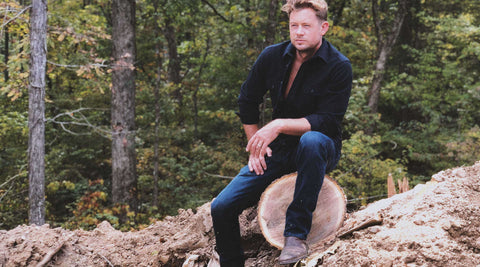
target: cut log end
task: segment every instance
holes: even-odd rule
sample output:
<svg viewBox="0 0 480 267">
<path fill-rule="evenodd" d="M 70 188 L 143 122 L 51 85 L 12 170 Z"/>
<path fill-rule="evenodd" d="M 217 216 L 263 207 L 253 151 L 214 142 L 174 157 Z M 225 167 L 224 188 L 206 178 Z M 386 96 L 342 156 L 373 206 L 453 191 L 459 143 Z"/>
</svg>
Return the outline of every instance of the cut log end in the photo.
<svg viewBox="0 0 480 267">
<path fill-rule="evenodd" d="M 285 226 L 285 216 L 288 206 L 292 200 L 294 191 L 297 174 L 295 173 L 283 176 L 270 185 L 263 194 L 258 205 L 258 219 L 261 230 L 267 241 L 273 246 L 279 249 L 283 249 L 284 238 L 283 234 Z M 326 175 L 318 199 L 316 209 L 313 214 L 312 225 L 311 230 L 306 241 L 310 247 L 316 246 L 320 243 L 329 241 L 334 238 L 337 231 L 343 224 L 346 212 L 346 199 L 343 191 L 334 180 Z"/>
</svg>

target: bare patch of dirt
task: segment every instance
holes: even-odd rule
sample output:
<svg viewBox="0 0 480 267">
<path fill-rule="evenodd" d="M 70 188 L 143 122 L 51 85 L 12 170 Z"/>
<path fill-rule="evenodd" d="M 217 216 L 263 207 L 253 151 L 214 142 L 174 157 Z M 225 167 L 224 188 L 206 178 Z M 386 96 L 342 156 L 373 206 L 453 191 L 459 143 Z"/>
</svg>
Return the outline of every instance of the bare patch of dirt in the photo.
<svg viewBox="0 0 480 267">
<path fill-rule="evenodd" d="M 433 176 L 432 182 L 418 186 L 408 192 L 378 201 L 357 212 L 348 215 L 343 228 L 339 232 L 345 231 L 361 222 L 381 215 L 382 220 L 381 224 L 364 228 L 312 250 L 307 263 L 311 266 L 480 266 L 480 170 L 480 161 L 474 165 L 443 171 Z M 51 228 L 47 225 L 41 226 L 29 226 L 23 225 L 9 231 L 0 231 L 0 266 L 34 266 L 47 259 L 46 266 L 217 266 L 216 256 L 213 251 L 214 239 L 210 214 L 210 202 L 194 210 L 180 210 L 178 215 L 153 224 L 144 230 L 132 232 L 121 232 L 116 230 L 107 222 L 103 222 L 93 231 L 70 231 L 60 228 Z M 248 209 L 240 218 L 247 259 L 246 266 L 275 266 L 279 251 L 267 243 L 261 234 L 257 221 L 255 209 Z"/>
</svg>

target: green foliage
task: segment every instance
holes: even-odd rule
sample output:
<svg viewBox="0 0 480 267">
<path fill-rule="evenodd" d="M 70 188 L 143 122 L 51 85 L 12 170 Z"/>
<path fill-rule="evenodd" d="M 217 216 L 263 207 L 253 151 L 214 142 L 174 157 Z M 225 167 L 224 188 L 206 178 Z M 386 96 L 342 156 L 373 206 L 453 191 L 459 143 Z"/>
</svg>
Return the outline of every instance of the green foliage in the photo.
<svg viewBox="0 0 480 267">
<path fill-rule="evenodd" d="M 247 161 L 244 135 L 236 114 L 239 89 L 255 59 L 266 45 L 270 1 L 209 1 L 210 6 L 201 1 L 167 1 L 161 5 L 151 0 L 137 1 L 136 132 L 139 211 L 134 215 L 127 206 L 113 206 L 111 200 L 110 123 L 111 13 L 109 1 L 49 1 L 49 16 L 46 103 L 46 183 L 47 219 L 51 224 L 74 228 L 92 229 L 104 219 L 119 229 L 140 228 L 166 216 L 175 214 L 179 208 L 194 208 L 216 196 L 230 180 L 218 177 L 233 177 Z M 372 19 L 371 2 L 355 1 L 330 1 L 331 26 L 326 38 L 352 61 L 354 80 L 350 104 L 344 120 L 344 139 L 342 159 L 331 175 L 342 185 L 349 199 L 363 199 L 359 204 L 364 204 L 386 194 L 386 180 L 390 172 L 396 180 L 406 176 L 412 185 L 427 181 L 432 174 L 446 168 L 472 163 L 479 160 L 480 82 L 480 2 L 476 0 L 458 1 L 439 1 L 423 0 L 412 3 L 403 30 L 389 60 L 382 88 L 378 114 L 371 114 L 366 104 L 367 93 L 372 81 L 372 71 L 377 59 L 375 28 Z M 28 111 L 29 24 L 28 12 L 17 15 L 24 7 L 16 1 L 9 0 L 0 5 L 0 21 L 12 20 L 2 30 L 0 47 L 0 228 L 12 228 L 27 221 L 28 185 L 26 167 L 26 154 L 28 142 Z M 155 132 L 155 103 L 154 92 L 159 89 L 159 206 L 152 205 Z M 168 23 L 174 28 L 174 44 L 178 52 L 180 82 L 169 81 L 169 64 L 172 60 L 168 47 L 170 41 L 163 30 Z M 278 8 L 273 19 L 275 26 L 275 41 L 288 39 L 288 26 L 285 15 Z M 390 1 L 382 1 L 390 4 L 381 6 L 378 16 L 387 24 L 397 7 Z M 369 129 L 376 129 L 372 134 L 364 134 Z M 8 50 L 5 35 L 9 36 Z"/>
<path fill-rule="evenodd" d="M 28 181 L 27 172 L 20 168 L 20 172 L 5 179 L 1 179 L 0 186 L 0 228 L 5 229 L 9 229 L 21 224 L 27 223 L 28 215 Z"/>
<path fill-rule="evenodd" d="M 9 228 L 26 222 L 28 214 L 28 201 L 24 201 L 28 198 L 28 191 L 26 167 L 26 156 L 28 137 L 27 115 L 23 112 L 12 112 L 0 113 L 0 207 L 0 228 Z"/>
<path fill-rule="evenodd" d="M 478 125 L 477 125 L 468 131 L 463 135 L 458 137 L 450 142 L 446 144 L 447 155 L 450 160 L 455 162 L 459 165 L 471 164 L 472 160 L 477 159 L 478 157 L 478 151 L 480 151 L 480 129 Z"/>
<path fill-rule="evenodd" d="M 227 180 L 215 177 L 211 174 L 218 174 L 226 176 L 234 176 L 243 162 L 239 160 L 239 151 L 228 142 L 222 140 L 215 148 L 207 146 L 202 142 L 191 138 L 192 133 L 181 131 L 171 135 L 168 139 L 163 140 L 160 146 L 159 171 L 159 206 L 154 217 L 162 217 L 169 214 L 175 214 L 179 208 L 195 208 L 200 205 L 211 200 L 226 184 Z M 153 192 L 152 183 L 152 167 L 153 150 L 149 147 L 137 150 L 139 162 L 137 166 L 140 171 L 138 185 L 141 203 L 147 203 L 151 202 Z M 148 212 L 149 206 L 145 205 L 141 212 Z"/>
<path fill-rule="evenodd" d="M 396 143 L 401 149 L 396 151 L 407 151 L 409 153 L 387 152 L 391 158 L 402 158 L 408 161 L 408 168 L 413 174 L 418 175 L 420 180 L 426 180 L 434 173 L 446 168 L 457 166 L 461 162 L 453 161 L 446 155 L 452 152 L 453 147 L 447 148 L 447 144 L 454 143 L 480 121 L 478 111 L 480 107 L 479 94 L 480 82 L 478 74 L 480 70 L 480 55 L 478 50 L 480 38 L 480 28 L 474 23 L 479 19 L 470 13 L 460 13 L 456 15 L 432 14 L 420 11 L 417 15 L 424 28 L 418 31 L 418 42 L 426 44 L 419 46 L 403 45 L 399 51 L 409 60 L 401 65 L 399 74 L 391 72 L 389 81 L 385 86 L 382 97 L 381 105 L 382 119 L 391 126 L 391 130 L 381 131 L 382 135 Z M 478 156 L 472 156 L 468 164 L 472 163 L 479 159 Z"/>
<path fill-rule="evenodd" d="M 360 131 L 353 134 L 350 139 L 344 141 L 342 151 L 342 156 L 338 166 L 330 175 L 337 180 L 344 190 L 348 198 L 361 198 L 374 196 L 383 197 L 387 192 L 387 178 L 390 173 L 395 179 L 403 179 L 407 174 L 405 167 L 401 161 L 387 158 L 382 160 L 380 146 L 382 141 L 380 136 L 369 136 Z"/>
<path fill-rule="evenodd" d="M 104 181 L 101 179 L 93 181 L 89 181 L 88 188 L 78 201 L 74 205 L 67 207 L 72 210 L 73 216 L 62 226 L 72 229 L 81 228 L 87 230 L 91 230 L 97 226 L 101 221 L 108 221 L 113 226 L 123 230 L 130 230 L 133 225 L 134 227 L 135 214 L 129 211 L 129 207 L 124 205 L 116 205 L 112 207 L 108 202 L 108 193 L 106 193 L 107 189 L 104 185 Z M 123 224 L 119 225 L 119 216 L 122 214 L 127 214 L 127 219 Z M 50 186 L 51 188 L 56 186 Z"/>
</svg>

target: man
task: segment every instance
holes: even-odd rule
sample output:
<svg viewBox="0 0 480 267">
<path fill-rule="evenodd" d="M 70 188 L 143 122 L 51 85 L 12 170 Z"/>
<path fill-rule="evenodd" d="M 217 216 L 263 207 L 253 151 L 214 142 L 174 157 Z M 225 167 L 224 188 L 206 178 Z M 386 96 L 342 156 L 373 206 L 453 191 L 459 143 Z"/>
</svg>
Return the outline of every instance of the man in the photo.
<svg viewBox="0 0 480 267">
<path fill-rule="evenodd" d="M 305 241 L 311 228 L 312 216 L 323 181 L 324 175 L 335 167 L 340 157 L 341 141 L 341 123 L 347 107 L 352 83 L 352 71 L 350 61 L 323 38 L 329 27 L 327 20 L 327 5 L 324 0 L 288 0 L 282 8 L 289 16 L 290 41 L 267 47 L 259 56 L 242 87 L 238 101 L 239 105 L 239 116 L 243 124 L 248 141 L 246 149 L 249 153 L 248 163 L 212 203 L 211 210 L 216 240 L 216 246 L 222 266 L 244 266 L 238 216 L 245 209 L 256 204 L 265 188 L 273 181 L 285 174 L 298 171 L 294 197 L 286 212 L 285 245 L 278 260 L 280 264 L 294 263 L 308 256 L 308 248 Z M 259 129 L 259 105 L 269 90 L 273 108 L 273 121 Z"/>
</svg>

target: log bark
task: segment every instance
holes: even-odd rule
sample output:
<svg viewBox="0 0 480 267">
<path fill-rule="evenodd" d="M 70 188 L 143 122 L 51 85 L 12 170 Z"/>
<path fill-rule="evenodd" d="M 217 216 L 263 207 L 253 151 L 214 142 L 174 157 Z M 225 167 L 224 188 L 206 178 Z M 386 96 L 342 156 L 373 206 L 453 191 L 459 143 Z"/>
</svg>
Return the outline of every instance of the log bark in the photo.
<svg viewBox="0 0 480 267">
<path fill-rule="evenodd" d="M 261 230 L 266 240 L 273 246 L 282 249 L 284 244 L 284 238 L 283 233 L 285 226 L 285 216 L 288 206 L 292 200 L 294 191 L 297 174 L 292 174 L 286 175 L 272 183 L 263 193 L 258 205 L 258 219 Z M 307 239 L 307 244 L 311 247 L 316 247 L 335 238 L 336 232 L 343 224 L 346 212 L 346 197 L 342 190 L 334 180 L 327 176 L 325 176 L 321 191 L 320 190 L 316 209 L 313 214 L 312 227 Z"/>
<path fill-rule="evenodd" d="M 46 41 L 47 27 L 47 0 L 33 0 L 30 21 L 30 50 L 29 97 L 29 117 L 28 121 L 29 131 L 28 154 L 29 199 L 29 222 L 32 224 L 43 225 L 45 222 L 45 128 L 45 83 L 46 63 L 47 45 Z"/>
</svg>

